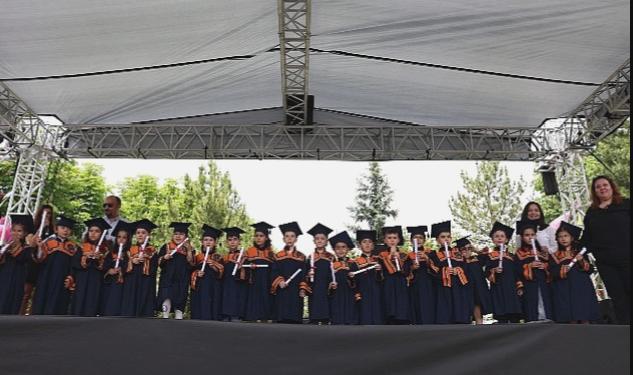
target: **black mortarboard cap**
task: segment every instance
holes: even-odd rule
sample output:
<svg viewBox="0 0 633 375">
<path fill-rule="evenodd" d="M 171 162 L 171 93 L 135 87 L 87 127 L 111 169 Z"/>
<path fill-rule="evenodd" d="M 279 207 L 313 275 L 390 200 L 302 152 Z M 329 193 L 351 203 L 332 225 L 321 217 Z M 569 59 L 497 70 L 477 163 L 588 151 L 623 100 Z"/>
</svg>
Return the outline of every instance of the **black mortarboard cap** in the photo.
<svg viewBox="0 0 633 375">
<path fill-rule="evenodd" d="M 354 248 L 354 243 L 353 241 L 347 232 L 348 231 L 343 231 L 330 238 L 329 241 L 332 247 L 333 248 L 334 248 L 336 244 L 342 242 L 346 244 L 350 249 Z"/>
<path fill-rule="evenodd" d="M 516 230 L 517 234 L 522 234 L 525 229 L 531 228 L 535 230 L 536 232 L 538 229 L 538 223 L 534 221 L 530 220 L 526 220 L 522 221 L 517 221 L 516 224 Z"/>
<path fill-rule="evenodd" d="M 245 231 L 238 227 L 231 227 L 227 228 L 224 228 L 222 229 L 226 234 L 227 237 L 231 237 L 233 236 L 240 237 L 241 234 L 245 233 Z"/>
<path fill-rule="evenodd" d="M 399 236 L 400 240 L 398 244 L 398 245 L 402 245 L 404 242 L 404 240 L 401 226 L 390 226 L 388 227 L 383 227 L 382 230 L 383 238 L 388 232 L 391 233 L 397 233 Z"/>
<path fill-rule="evenodd" d="M 66 217 L 62 215 L 58 215 L 56 218 L 55 222 L 56 226 L 64 226 L 69 228 L 73 228 L 75 226 L 76 222 L 76 221 L 70 218 Z"/>
<path fill-rule="evenodd" d="M 513 228 L 501 223 L 497 221 L 496 220 L 489 234 L 489 235 L 492 239 L 494 233 L 498 231 L 503 231 L 506 235 L 506 236 L 509 240 L 512 236 L 514 232 Z"/>
<path fill-rule="evenodd" d="M 122 220 L 120 220 L 111 232 L 111 236 L 115 236 L 121 231 L 125 231 L 130 234 L 132 234 L 135 229 L 134 225 L 132 223 L 126 222 Z"/>
<path fill-rule="evenodd" d="M 375 252 L 379 253 L 380 252 L 388 250 L 388 247 L 384 244 L 377 244 L 375 247 Z"/>
<path fill-rule="evenodd" d="M 251 225 L 255 230 L 255 232 L 259 232 L 269 234 L 271 229 L 275 227 L 263 221 Z"/>
<path fill-rule="evenodd" d="M 170 228 L 173 228 L 173 232 L 178 232 L 188 234 L 188 229 L 191 224 L 192 223 L 180 222 L 171 222 L 169 225 Z"/>
<path fill-rule="evenodd" d="M 103 218 L 99 217 L 100 218 L 95 218 L 85 221 L 84 222 L 87 228 L 95 227 L 95 226 L 99 228 L 103 231 L 111 228 L 111 227 Z"/>
<path fill-rule="evenodd" d="M 423 226 L 410 226 L 406 227 L 407 230 L 410 236 L 412 236 L 420 234 L 425 236 L 426 237 L 428 231 L 428 227 L 425 225 L 421 225 Z"/>
<path fill-rule="evenodd" d="M 457 248 L 460 249 L 472 243 L 471 242 L 468 238 L 471 236 L 467 236 L 456 240 L 455 243 Z"/>
<path fill-rule="evenodd" d="M 377 232 L 374 230 L 357 230 L 356 233 L 356 240 L 359 242 L 365 239 L 369 239 L 373 241 L 374 242 L 376 242 L 377 238 Z"/>
<path fill-rule="evenodd" d="M 211 237 L 217 240 L 221 235 L 222 231 L 206 224 L 203 224 L 202 229 L 203 235 L 201 236 L 206 237 Z"/>
<path fill-rule="evenodd" d="M 451 231 L 451 221 L 443 221 L 445 222 L 435 223 L 437 224 L 432 224 L 431 229 L 431 237 L 436 238 L 442 233 L 448 232 L 449 234 Z"/>
<path fill-rule="evenodd" d="M 12 214 L 10 215 L 11 223 L 14 224 L 20 224 L 24 226 L 24 228 L 25 232 L 33 234 L 35 231 L 33 219 L 31 215 L 16 214 Z"/>
<path fill-rule="evenodd" d="M 576 226 L 564 221 L 561 221 L 559 228 L 557 231 L 557 233 L 562 230 L 564 230 L 568 232 L 575 240 L 579 240 L 583 229 L 577 226 Z"/>
<path fill-rule="evenodd" d="M 284 234 L 287 232 L 292 232 L 296 234 L 298 236 L 302 234 L 303 234 L 297 222 L 292 222 L 288 223 L 279 225 L 279 228 L 282 234 Z"/>
<path fill-rule="evenodd" d="M 324 225 L 320 224 L 322 223 L 318 223 L 310 229 L 307 233 L 313 236 L 317 235 L 318 234 L 323 234 L 327 236 L 333 231 L 333 230 Z"/>
<path fill-rule="evenodd" d="M 140 228 L 150 232 L 154 229 L 157 228 L 157 225 L 147 219 L 141 219 L 131 224 L 137 229 Z"/>
</svg>

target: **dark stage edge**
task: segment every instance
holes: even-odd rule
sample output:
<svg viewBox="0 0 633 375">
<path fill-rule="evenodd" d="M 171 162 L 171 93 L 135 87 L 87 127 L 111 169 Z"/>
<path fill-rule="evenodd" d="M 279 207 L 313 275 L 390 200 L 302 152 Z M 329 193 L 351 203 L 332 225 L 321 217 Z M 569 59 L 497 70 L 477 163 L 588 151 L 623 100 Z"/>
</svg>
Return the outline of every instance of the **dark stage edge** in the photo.
<svg viewBox="0 0 633 375">
<path fill-rule="evenodd" d="M 534 324 L 479 326 L 327 326 L 211 322 L 186 320 L 180 321 L 156 319 L 0 316 L 0 374 L 170 374 L 275 374 L 322 375 L 343 374 L 368 375 L 379 374 L 528 374 L 532 375 L 555 374 L 630 374 L 630 326 Z"/>
</svg>

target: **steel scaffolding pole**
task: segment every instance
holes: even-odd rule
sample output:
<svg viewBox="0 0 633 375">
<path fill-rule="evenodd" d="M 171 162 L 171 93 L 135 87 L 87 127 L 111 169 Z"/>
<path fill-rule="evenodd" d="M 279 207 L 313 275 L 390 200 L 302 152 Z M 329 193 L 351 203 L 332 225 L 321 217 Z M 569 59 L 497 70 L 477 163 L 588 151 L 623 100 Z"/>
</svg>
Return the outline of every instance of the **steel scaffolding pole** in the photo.
<svg viewBox="0 0 633 375">
<path fill-rule="evenodd" d="M 308 104 L 309 60 L 311 5 L 311 0 L 278 0 L 278 9 L 281 75 L 283 104 L 287 125 L 307 125 Z"/>
<path fill-rule="evenodd" d="M 563 212 L 570 212 L 573 221 L 580 225 L 589 204 L 590 194 L 583 158 L 587 154 L 597 146 L 598 142 L 610 134 L 624 123 L 630 116 L 630 58 L 611 75 L 586 99 L 573 111 L 566 116 L 564 121 L 559 127 L 540 130 L 547 152 L 543 158 L 539 160 L 547 170 L 555 171 L 559 187 L 559 195 Z M 542 164 L 539 169 L 544 169 Z"/>
<path fill-rule="evenodd" d="M 62 140 L 61 126 L 50 125 L 43 122 L 39 116 L 33 111 L 16 95 L 0 81 L 0 117 L 3 121 L 0 127 L 3 136 L 10 141 L 12 153 L 17 157 L 17 166 L 11 190 L 8 195 L 7 214 L 33 214 L 39 205 L 47 174 L 48 166 L 52 158 L 58 156 L 56 152 L 60 147 Z"/>
</svg>

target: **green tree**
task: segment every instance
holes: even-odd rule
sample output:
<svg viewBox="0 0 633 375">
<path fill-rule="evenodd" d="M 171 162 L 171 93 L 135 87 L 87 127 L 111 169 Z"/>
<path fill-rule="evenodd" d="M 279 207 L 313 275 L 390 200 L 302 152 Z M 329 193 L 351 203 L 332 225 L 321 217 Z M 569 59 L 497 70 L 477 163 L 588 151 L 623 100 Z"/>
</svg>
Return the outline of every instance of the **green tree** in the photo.
<svg viewBox="0 0 633 375">
<path fill-rule="evenodd" d="M 213 161 L 206 166 L 200 167 L 197 179 L 192 179 L 188 174 L 179 180 L 167 179 L 162 186 L 154 176 L 141 176 L 125 179 L 119 187 L 123 201 L 122 214 L 127 220 L 136 220 L 147 217 L 159 226 L 153 233 L 153 243 L 157 245 L 167 242 L 171 235 L 171 229 L 167 227 L 171 221 L 178 221 L 191 222 L 190 238 L 194 246 L 199 246 L 200 240 L 199 235 L 202 224 L 206 224 L 219 228 L 231 226 L 237 226 L 246 229 L 250 221 L 245 205 L 241 202 L 239 195 L 232 185 L 229 173 L 221 171 Z M 250 234 L 243 237 L 243 243 L 247 244 L 250 239 Z"/>
<path fill-rule="evenodd" d="M 90 163 L 86 163 L 80 166 L 74 161 L 59 160 L 52 163 L 49 170 L 49 174 L 43 192 L 41 202 L 51 204 L 57 213 L 63 214 L 74 219 L 79 223 L 94 217 L 103 216 L 103 200 L 108 190 L 104 177 L 102 175 L 103 167 Z M 83 226 L 79 224 L 74 232 L 79 235 L 83 230 Z"/>
<path fill-rule="evenodd" d="M 488 234 L 494 222 L 499 221 L 507 225 L 513 226 L 515 221 L 520 214 L 522 208 L 520 199 L 524 191 L 523 186 L 518 182 L 513 181 L 509 178 L 507 168 L 501 166 L 498 161 L 485 161 L 477 164 L 476 177 L 469 176 L 464 170 L 460 174 L 463 184 L 464 192 L 458 192 L 456 196 L 451 198 L 449 204 L 452 216 L 458 227 L 457 231 L 462 230 L 467 233 L 471 234 L 473 240 L 482 243 L 487 242 Z"/>
<path fill-rule="evenodd" d="M 371 162 L 369 165 L 368 173 L 357 180 L 358 186 L 355 201 L 355 205 L 348 208 L 354 223 L 349 229 L 354 230 L 359 228 L 364 225 L 370 228 L 378 230 L 380 239 L 380 230 L 384 225 L 388 218 L 397 218 L 398 211 L 391 208 L 393 201 L 393 192 L 386 177 L 383 173 L 378 162 Z"/>
<path fill-rule="evenodd" d="M 1 198 L 5 196 L 12 188 L 13 180 L 13 176 L 15 172 L 16 165 L 15 161 L 11 160 L 4 160 L 0 162 L 0 216 L 4 216 L 6 212 L 7 202 L 5 199 L 4 203 Z"/>
</svg>

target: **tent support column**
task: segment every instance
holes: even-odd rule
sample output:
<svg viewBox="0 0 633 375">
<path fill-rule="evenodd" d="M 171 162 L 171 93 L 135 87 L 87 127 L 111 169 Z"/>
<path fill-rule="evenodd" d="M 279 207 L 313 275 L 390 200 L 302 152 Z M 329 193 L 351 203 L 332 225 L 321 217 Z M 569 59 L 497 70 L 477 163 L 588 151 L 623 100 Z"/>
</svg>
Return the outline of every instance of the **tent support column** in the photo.
<svg viewBox="0 0 633 375">
<path fill-rule="evenodd" d="M 310 32 L 311 0 L 278 0 L 279 37 L 280 43 L 280 57 L 283 106 L 287 125 L 308 125 L 308 97 Z"/>
</svg>

